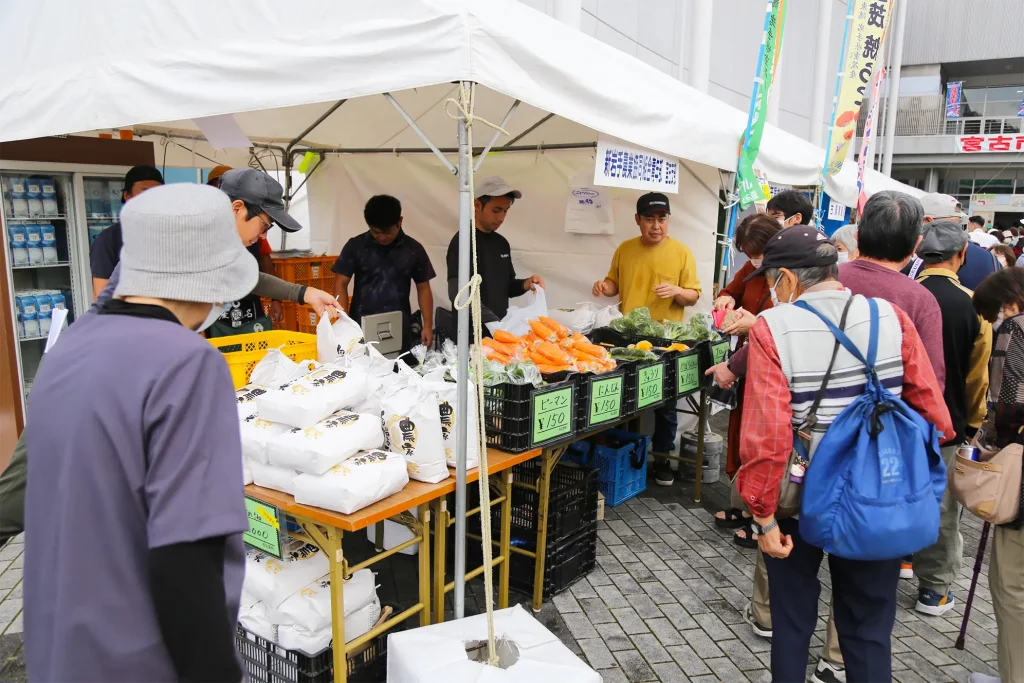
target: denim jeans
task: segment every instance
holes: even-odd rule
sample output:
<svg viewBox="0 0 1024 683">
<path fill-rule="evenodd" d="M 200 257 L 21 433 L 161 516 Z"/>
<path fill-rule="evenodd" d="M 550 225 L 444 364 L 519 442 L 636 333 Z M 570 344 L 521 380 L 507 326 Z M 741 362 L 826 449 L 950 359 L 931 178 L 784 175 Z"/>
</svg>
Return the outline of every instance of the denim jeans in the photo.
<svg viewBox="0 0 1024 683">
<path fill-rule="evenodd" d="M 651 444 L 653 452 L 669 454 L 674 449 L 678 420 L 675 403 L 671 402 L 654 411 L 655 426 Z M 655 462 L 663 461 L 665 458 L 655 458 Z"/>
</svg>

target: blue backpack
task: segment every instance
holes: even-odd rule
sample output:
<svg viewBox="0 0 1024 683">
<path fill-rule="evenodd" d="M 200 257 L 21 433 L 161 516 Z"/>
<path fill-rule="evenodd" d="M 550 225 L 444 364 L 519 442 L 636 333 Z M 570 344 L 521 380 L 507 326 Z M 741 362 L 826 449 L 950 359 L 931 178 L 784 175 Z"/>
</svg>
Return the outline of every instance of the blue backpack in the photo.
<svg viewBox="0 0 1024 683">
<path fill-rule="evenodd" d="M 881 560 L 905 557 L 934 544 L 938 539 L 940 504 L 946 485 L 946 469 L 939 450 L 938 433 L 934 427 L 881 384 L 875 370 L 879 330 L 878 303 L 869 297 L 870 331 L 866 358 L 845 333 L 803 300 L 793 304 L 818 316 L 825 323 L 841 345 L 866 367 L 867 385 L 864 393 L 838 415 L 822 438 L 807 469 L 802 492 L 799 527 L 803 540 L 833 555 L 852 560 Z"/>
</svg>

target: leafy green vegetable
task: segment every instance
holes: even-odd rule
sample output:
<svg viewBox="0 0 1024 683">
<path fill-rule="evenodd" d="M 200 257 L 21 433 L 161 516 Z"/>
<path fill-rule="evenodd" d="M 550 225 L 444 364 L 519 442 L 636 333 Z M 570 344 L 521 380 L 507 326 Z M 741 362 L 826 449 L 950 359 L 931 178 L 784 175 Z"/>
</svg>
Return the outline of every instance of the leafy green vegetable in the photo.
<svg viewBox="0 0 1024 683">
<path fill-rule="evenodd" d="M 720 335 L 712 329 L 712 320 L 710 316 L 700 313 L 695 313 L 687 323 L 671 322 L 666 322 L 666 337 L 675 340 L 688 340 L 699 341 L 720 339 Z"/>
<path fill-rule="evenodd" d="M 658 356 L 652 351 L 648 351 L 631 348 L 618 347 L 612 349 L 610 352 L 611 357 L 617 361 L 640 361 L 657 360 Z"/>
</svg>

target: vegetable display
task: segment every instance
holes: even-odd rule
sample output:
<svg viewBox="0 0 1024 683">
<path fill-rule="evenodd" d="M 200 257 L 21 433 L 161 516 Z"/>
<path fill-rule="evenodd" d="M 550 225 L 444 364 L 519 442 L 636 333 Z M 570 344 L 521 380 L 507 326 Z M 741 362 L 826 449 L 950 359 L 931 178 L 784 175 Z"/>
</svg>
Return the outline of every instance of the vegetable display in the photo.
<svg viewBox="0 0 1024 683">
<path fill-rule="evenodd" d="M 617 366 L 607 349 L 593 344 L 581 333 L 571 333 L 567 327 L 550 318 L 542 317 L 528 321 L 531 332 L 521 338 L 506 331 L 495 331 L 493 339 L 482 339 L 483 353 L 488 360 L 507 365 L 519 362 L 530 361 L 545 375 L 569 371 L 588 373 L 600 373 L 612 370 Z"/>
<path fill-rule="evenodd" d="M 666 339 L 671 340 L 683 340 L 702 341 L 719 339 L 720 335 L 712 329 L 712 320 L 710 316 L 700 313 L 695 313 L 688 322 L 665 321 L 661 323 L 653 320 L 647 307 L 639 307 L 631 311 L 623 317 L 615 320 L 608 324 L 610 328 L 622 334 Z"/>
</svg>

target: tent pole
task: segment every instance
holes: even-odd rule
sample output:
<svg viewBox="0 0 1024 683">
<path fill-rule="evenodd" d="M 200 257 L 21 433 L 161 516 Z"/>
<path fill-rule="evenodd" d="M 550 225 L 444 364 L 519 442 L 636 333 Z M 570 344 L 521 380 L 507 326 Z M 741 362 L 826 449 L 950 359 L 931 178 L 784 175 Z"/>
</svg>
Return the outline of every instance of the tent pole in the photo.
<svg viewBox="0 0 1024 683">
<path fill-rule="evenodd" d="M 311 147 L 303 150 L 319 154 L 430 154 L 435 152 L 429 148 L 382 148 L 378 147 L 370 148 L 327 148 Z M 507 145 L 491 148 L 489 152 L 530 152 L 581 149 L 595 149 L 597 142 L 580 142 L 576 143 L 558 143 L 535 145 Z M 438 148 L 442 154 L 457 154 L 459 150 L 458 146 L 449 148 Z M 485 149 L 478 147 L 473 150 L 473 155 L 481 155 Z"/>
<path fill-rule="evenodd" d="M 401 106 L 390 93 L 383 93 L 383 95 L 393 106 L 412 129 L 428 146 L 433 153 L 440 159 L 453 175 L 459 175 L 459 171 L 443 154 Z M 460 155 L 461 153 L 461 141 L 460 143 Z"/>
<path fill-rule="evenodd" d="M 496 141 L 497 141 L 501 133 L 499 130 L 495 130 L 490 140 L 483 150 L 480 154 L 473 169 L 474 173 L 478 171 L 484 160 Z M 510 120 L 512 116 L 520 104 L 520 100 L 516 99 L 499 125 L 499 128 L 504 129 Z"/>
<path fill-rule="evenodd" d="M 454 561 L 454 618 L 459 619 L 464 618 L 465 598 L 466 516 L 466 471 L 468 438 L 477 438 L 475 433 L 471 434 L 466 420 L 460 419 L 456 424 L 455 548 Z M 471 244 L 471 213 L 473 205 L 470 189 L 472 169 L 472 151 L 469 145 L 469 134 L 466 120 L 460 118 L 458 122 L 459 164 L 457 171 L 459 182 L 459 251 L 458 284 L 460 292 L 470 280 Z M 464 416 L 468 413 L 470 311 L 468 306 L 457 311 L 457 415 Z"/>
</svg>

